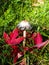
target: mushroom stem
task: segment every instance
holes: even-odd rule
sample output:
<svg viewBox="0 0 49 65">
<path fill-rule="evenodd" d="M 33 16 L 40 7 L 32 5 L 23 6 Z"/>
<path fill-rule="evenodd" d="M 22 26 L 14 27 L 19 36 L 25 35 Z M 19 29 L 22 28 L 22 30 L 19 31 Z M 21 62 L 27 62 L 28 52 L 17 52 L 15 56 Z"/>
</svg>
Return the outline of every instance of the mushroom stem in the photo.
<svg viewBox="0 0 49 65">
<path fill-rule="evenodd" d="M 26 38 L 25 40 L 26 36 L 26 30 L 24 30 L 23 33 L 24 40 L 23 43 L 23 47 L 25 47 Z"/>
</svg>

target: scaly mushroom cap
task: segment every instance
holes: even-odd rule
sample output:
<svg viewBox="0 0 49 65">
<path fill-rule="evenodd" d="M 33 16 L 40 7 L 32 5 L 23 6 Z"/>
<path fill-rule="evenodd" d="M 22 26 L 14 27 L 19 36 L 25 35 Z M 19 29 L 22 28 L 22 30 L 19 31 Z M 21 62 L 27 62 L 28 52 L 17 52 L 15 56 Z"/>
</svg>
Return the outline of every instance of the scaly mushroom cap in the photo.
<svg viewBox="0 0 49 65">
<path fill-rule="evenodd" d="M 20 22 L 17 26 L 19 29 L 24 30 L 31 30 L 32 27 L 31 27 L 30 23 L 25 20 L 24 20 Z"/>
</svg>

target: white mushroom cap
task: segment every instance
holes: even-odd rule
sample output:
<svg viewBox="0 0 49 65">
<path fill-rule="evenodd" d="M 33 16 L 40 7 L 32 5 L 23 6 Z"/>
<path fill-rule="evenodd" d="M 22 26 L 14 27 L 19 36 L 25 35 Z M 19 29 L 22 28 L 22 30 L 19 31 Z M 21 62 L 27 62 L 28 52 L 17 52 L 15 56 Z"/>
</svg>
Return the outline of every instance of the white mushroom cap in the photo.
<svg viewBox="0 0 49 65">
<path fill-rule="evenodd" d="M 19 29 L 24 30 L 30 30 L 32 28 L 30 24 L 30 23 L 25 20 L 24 20 L 20 22 L 17 26 Z"/>
</svg>

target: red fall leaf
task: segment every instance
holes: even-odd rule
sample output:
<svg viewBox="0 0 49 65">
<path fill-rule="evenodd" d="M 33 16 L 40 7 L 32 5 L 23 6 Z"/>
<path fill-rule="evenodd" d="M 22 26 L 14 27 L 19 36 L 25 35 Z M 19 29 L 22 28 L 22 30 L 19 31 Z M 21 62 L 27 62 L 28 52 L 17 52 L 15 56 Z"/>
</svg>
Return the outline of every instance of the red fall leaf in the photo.
<svg viewBox="0 0 49 65">
<path fill-rule="evenodd" d="M 21 37 L 17 38 L 18 34 L 18 29 L 14 29 L 10 34 L 9 36 L 5 31 L 3 34 L 4 39 L 6 42 L 7 43 L 10 45 L 13 45 L 20 44 L 20 41 L 21 43 L 24 39 L 24 37 Z"/>
</svg>

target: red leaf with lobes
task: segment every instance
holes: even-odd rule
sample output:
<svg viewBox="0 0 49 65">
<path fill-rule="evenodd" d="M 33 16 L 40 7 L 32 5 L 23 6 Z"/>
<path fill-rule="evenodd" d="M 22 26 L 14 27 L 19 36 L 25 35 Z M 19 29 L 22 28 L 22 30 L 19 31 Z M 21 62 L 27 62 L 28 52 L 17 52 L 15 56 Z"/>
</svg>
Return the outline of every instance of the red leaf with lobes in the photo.
<svg viewBox="0 0 49 65">
<path fill-rule="evenodd" d="M 11 39 L 15 39 L 18 35 L 18 29 L 17 28 L 15 29 L 10 33 L 10 37 Z"/>
<path fill-rule="evenodd" d="M 14 31 L 10 33 L 10 38 L 7 33 L 5 33 L 4 31 L 3 36 L 7 44 L 8 43 L 9 45 L 13 45 L 20 44 L 20 41 L 21 43 L 24 39 L 24 37 L 16 38 L 18 35 L 18 29 L 17 28 L 13 30 Z"/>
<path fill-rule="evenodd" d="M 5 38 L 6 43 L 11 43 L 10 40 L 10 38 L 7 33 L 4 32 L 3 34 L 4 40 Z"/>
<path fill-rule="evenodd" d="M 32 38 L 33 39 L 35 44 L 41 44 L 43 40 L 43 39 L 40 33 L 39 32 L 37 33 L 33 33 Z"/>
<path fill-rule="evenodd" d="M 11 45 L 21 44 L 19 43 L 22 42 L 24 39 L 24 37 L 19 37 L 19 38 L 12 40 L 11 41 Z"/>
</svg>

